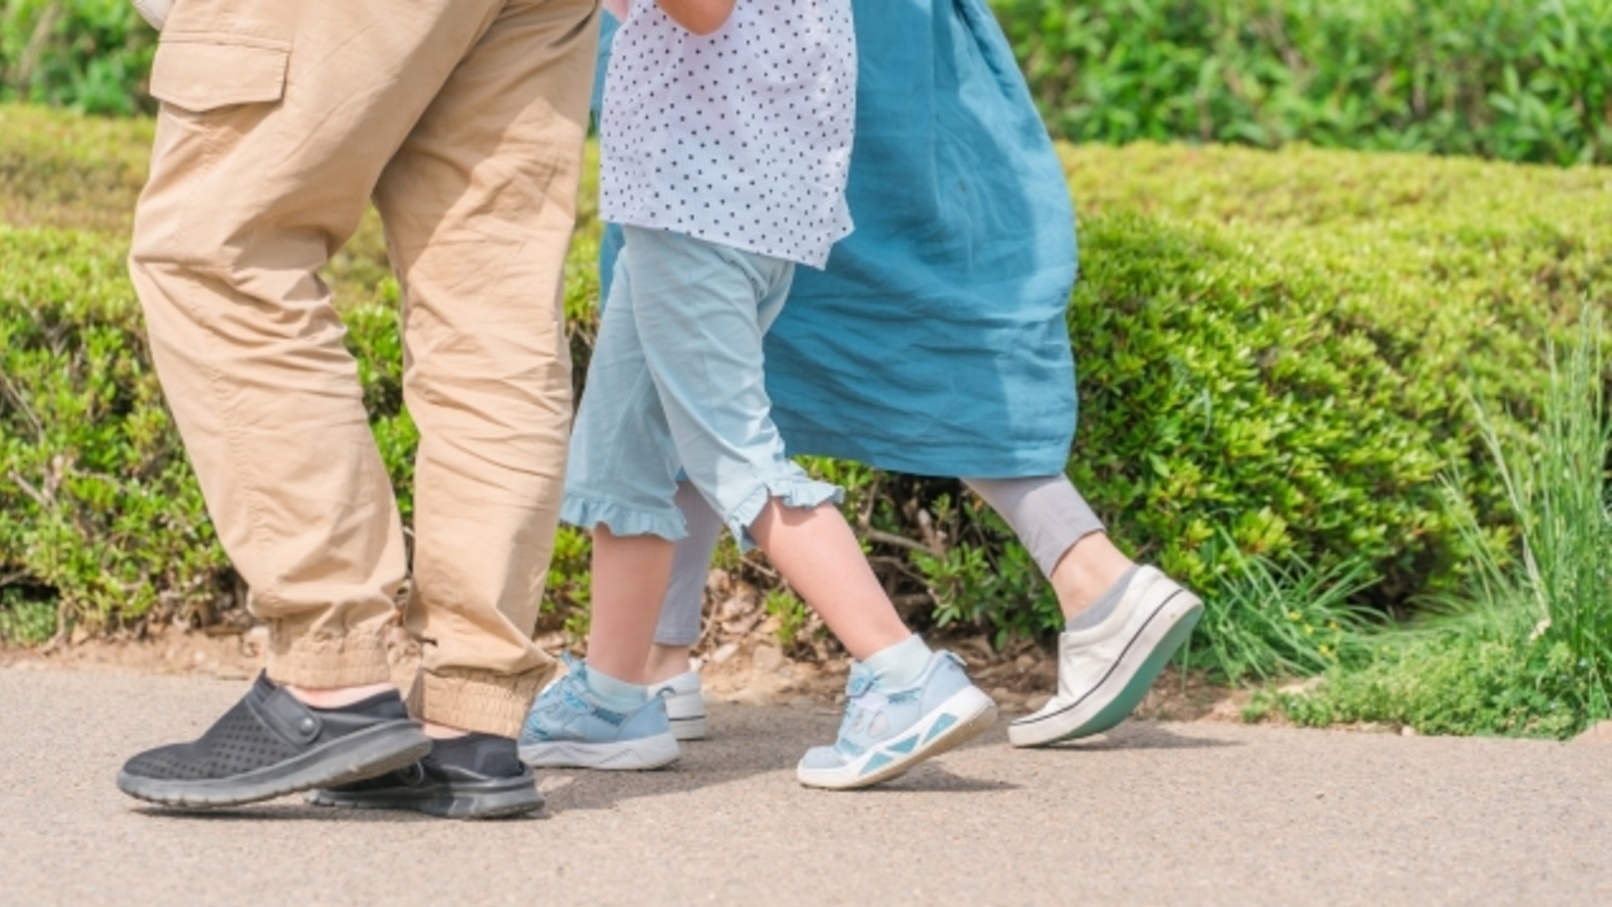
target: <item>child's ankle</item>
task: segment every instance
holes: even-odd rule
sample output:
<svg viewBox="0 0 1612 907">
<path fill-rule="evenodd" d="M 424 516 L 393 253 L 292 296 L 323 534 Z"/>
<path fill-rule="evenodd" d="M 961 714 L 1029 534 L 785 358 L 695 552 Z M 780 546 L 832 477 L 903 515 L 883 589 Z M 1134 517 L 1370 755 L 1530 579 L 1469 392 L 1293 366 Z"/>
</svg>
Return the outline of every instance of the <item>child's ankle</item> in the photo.
<svg viewBox="0 0 1612 907">
<path fill-rule="evenodd" d="M 899 689 L 913 686 L 923 674 L 933 653 L 916 633 L 902 641 L 878 651 L 863 662 L 864 667 L 874 675 L 875 685 L 887 689 Z"/>
<path fill-rule="evenodd" d="M 605 704 L 612 708 L 630 711 L 644 705 L 648 700 L 648 688 L 644 685 L 624 681 L 599 671 L 589 666 L 586 671 L 585 680 L 589 689 Z"/>
</svg>

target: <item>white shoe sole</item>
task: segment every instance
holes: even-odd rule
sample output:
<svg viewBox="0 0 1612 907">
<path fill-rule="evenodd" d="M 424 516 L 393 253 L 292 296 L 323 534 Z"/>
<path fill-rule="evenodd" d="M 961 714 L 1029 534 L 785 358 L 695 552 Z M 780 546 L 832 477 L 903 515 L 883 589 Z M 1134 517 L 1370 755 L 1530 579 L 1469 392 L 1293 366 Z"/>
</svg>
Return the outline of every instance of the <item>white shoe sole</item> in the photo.
<svg viewBox="0 0 1612 907">
<path fill-rule="evenodd" d="M 862 788 L 899 776 L 920 762 L 947 752 L 975 737 L 993 724 L 997 713 L 996 705 L 983 691 L 971 686 L 953 695 L 898 738 L 871 748 L 856 760 L 840 768 L 826 769 L 797 766 L 797 779 L 802 785 L 826 789 L 843 790 Z M 913 746 L 909 752 L 901 752 L 895 748 L 910 741 L 922 741 L 926 742 Z M 880 757 L 887 760 L 869 772 L 866 767 Z M 952 722 L 930 739 L 930 734 L 945 721 Z"/>
<path fill-rule="evenodd" d="M 1096 734 L 1110 729 L 1126 719 L 1141 701 L 1175 652 L 1188 639 L 1202 612 L 1201 599 L 1176 585 L 1155 608 L 1139 633 L 1133 638 L 1109 672 L 1091 691 L 1074 703 L 1060 704 L 1055 701 L 1035 714 L 1013 721 L 1009 727 L 1009 740 L 1014 747 L 1034 747 Z"/>
<path fill-rule="evenodd" d="M 702 694 L 698 689 L 691 692 L 666 695 L 665 702 L 672 735 L 680 741 L 703 739 L 707 733 L 706 711 Z"/>
<path fill-rule="evenodd" d="M 676 738 L 669 732 L 651 737 L 612 743 L 588 743 L 565 741 L 523 744 L 517 748 L 521 762 L 535 768 L 551 768 L 564 767 L 603 770 L 650 770 L 665 766 L 677 760 L 680 754 Z"/>
<path fill-rule="evenodd" d="M 704 739 L 707 735 L 707 726 L 706 717 L 703 713 L 695 716 L 685 717 L 673 717 L 669 718 L 672 736 L 679 741 L 687 741 Z"/>
</svg>

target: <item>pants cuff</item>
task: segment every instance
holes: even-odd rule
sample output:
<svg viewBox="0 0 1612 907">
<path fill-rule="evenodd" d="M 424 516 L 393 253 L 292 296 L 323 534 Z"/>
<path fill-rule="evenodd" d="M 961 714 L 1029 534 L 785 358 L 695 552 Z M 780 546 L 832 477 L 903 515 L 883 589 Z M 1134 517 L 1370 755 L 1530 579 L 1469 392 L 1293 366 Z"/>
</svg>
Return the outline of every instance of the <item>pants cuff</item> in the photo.
<svg viewBox="0 0 1612 907">
<path fill-rule="evenodd" d="M 438 673 L 420 670 L 407 700 L 410 714 L 418 719 L 461 729 L 510 738 L 517 738 L 536 694 L 556 673 L 555 661 L 545 656 L 542 667 L 523 674 L 512 676 L 475 672 Z"/>
<path fill-rule="evenodd" d="M 342 635 L 313 635 L 287 627 L 292 621 L 269 620 L 270 638 L 266 672 L 273 682 L 312 688 L 339 688 L 391 681 L 384 627 L 374 631 L 355 631 Z"/>
<path fill-rule="evenodd" d="M 688 535 L 684 514 L 675 506 L 669 505 L 659 512 L 637 509 L 610 501 L 567 493 L 564 498 L 560 516 L 562 521 L 580 528 L 591 530 L 601 523 L 605 524 L 614 536 L 653 535 L 671 541 L 679 541 Z"/>
<path fill-rule="evenodd" d="M 759 517 L 769 501 L 776 497 L 784 507 L 811 509 L 826 503 L 841 504 L 844 499 L 844 490 L 838 486 L 810 479 L 796 467 L 794 472 L 764 480 L 742 500 L 726 518 L 727 526 L 734 537 L 741 553 L 747 553 L 757 547 L 749 528 Z"/>
</svg>

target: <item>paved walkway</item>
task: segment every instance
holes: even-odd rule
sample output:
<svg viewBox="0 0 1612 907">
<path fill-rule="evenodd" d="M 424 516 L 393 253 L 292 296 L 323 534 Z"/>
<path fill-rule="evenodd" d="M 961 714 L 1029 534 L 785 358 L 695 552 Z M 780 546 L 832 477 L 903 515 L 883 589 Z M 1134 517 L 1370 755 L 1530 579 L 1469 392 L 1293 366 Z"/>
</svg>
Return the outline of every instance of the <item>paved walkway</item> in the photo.
<svg viewBox="0 0 1612 907">
<path fill-rule="evenodd" d="M 806 746 L 831 738 L 837 719 L 822 710 L 716 705 L 712 714 L 715 739 L 690 745 L 672 770 L 638 774 L 545 772 L 540 779 L 552 812 L 547 818 L 497 823 L 454 823 L 407 814 L 331 812 L 288 799 L 218 814 L 181 814 L 148 809 L 121 795 L 111 781 L 123 758 L 141 748 L 193 736 L 243 692 L 244 682 L 15 668 L 0 672 L 0 905 L 371 904 L 861 904 L 1612 904 L 1612 746 L 1518 741 L 1440 739 L 1136 721 L 1084 746 L 1028 752 L 1010 750 L 1000 726 L 983 740 L 871 792 L 833 793 L 802 789 L 793 781 L 792 764 Z"/>
</svg>

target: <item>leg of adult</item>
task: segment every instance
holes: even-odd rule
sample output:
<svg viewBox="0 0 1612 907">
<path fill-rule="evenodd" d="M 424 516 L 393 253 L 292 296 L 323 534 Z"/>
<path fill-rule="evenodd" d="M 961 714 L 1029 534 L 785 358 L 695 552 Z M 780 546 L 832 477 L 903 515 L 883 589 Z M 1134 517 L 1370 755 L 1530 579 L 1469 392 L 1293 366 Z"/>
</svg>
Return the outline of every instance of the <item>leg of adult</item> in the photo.
<svg viewBox="0 0 1612 907">
<path fill-rule="evenodd" d="M 1082 495 L 1064 475 L 1003 479 L 964 479 L 965 484 L 991 506 L 1011 527 L 1054 587 L 1065 619 L 1071 619 L 1099 601 L 1137 566 L 1113 545 L 1102 524 Z"/>
<path fill-rule="evenodd" d="M 572 405 L 570 364 L 560 291 L 575 211 L 597 23 L 588 0 L 528 0 L 504 3 L 395 154 L 375 193 L 404 295 L 405 398 L 422 435 L 416 465 L 414 571 L 405 623 L 422 645 L 422 668 L 410 697 L 411 707 L 428 722 L 514 738 L 537 690 L 552 675 L 553 663 L 531 640 L 550 560 L 563 486 Z"/>
<path fill-rule="evenodd" d="M 701 633 L 704 592 L 712 558 L 722 530 L 722 519 L 689 481 L 679 482 L 675 501 L 684 519 L 689 534 L 677 542 L 671 577 L 662 604 L 646 669 L 647 682 L 653 684 L 674 680 L 689 672 L 692 647 L 698 642 Z M 697 704 L 698 691 L 696 686 L 688 690 L 696 697 L 687 702 L 685 711 L 692 711 Z M 684 686 L 698 682 L 688 678 Z M 676 712 L 670 700 L 667 707 Z M 703 706 L 697 710 L 703 718 Z"/>
<path fill-rule="evenodd" d="M 405 622 L 423 649 L 410 704 L 439 742 L 417 767 L 313 795 L 314 802 L 329 806 L 407 808 L 451 816 L 481 818 L 525 812 L 542 806 L 531 773 L 520 764 L 514 739 L 537 688 L 552 674 L 552 662 L 530 639 L 547 569 L 562 490 L 571 407 L 569 362 L 559 289 L 574 216 L 594 15 L 587 0 L 506 0 L 387 166 L 375 193 L 404 297 L 405 397 L 422 434 L 416 464 L 415 570 Z"/>
<path fill-rule="evenodd" d="M 1054 584 L 1067 622 L 1059 644 L 1059 681 L 1057 693 L 1039 712 L 1012 722 L 1009 740 L 1017 746 L 1036 746 L 1100 733 L 1119 723 L 1133 711 L 1176 650 L 1185 642 L 1203 609 L 1198 598 L 1152 567 L 1138 567 L 1114 547 L 1086 502 L 1063 476 L 1003 480 L 967 479 L 968 485 L 1004 517 Z"/>
<path fill-rule="evenodd" d="M 306 0 L 191 0 L 173 11 L 153 66 L 152 91 L 162 102 L 149 182 L 137 210 L 130 269 L 148 318 L 154 359 L 225 549 L 252 589 L 252 609 L 270 628 L 269 668 L 244 701 L 196 743 L 163 748 L 133 758 L 118 779 L 126 793 L 159 802 L 188 805 L 241 803 L 373 775 L 410 764 L 432 748 L 387 682 L 385 635 L 405 568 L 401 531 L 389 480 L 369 432 L 354 363 L 342 344 L 344 329 L 316 272 L 354 231 L 371 192 L 436 95 L 508 6 L 502 2 L 428 3 L 403 16 L 377 0 L 330 5 Z M 572 30 L 585 27 L 592 11 L 581 1 L 571 10 Z M 584 73 L 589 34 L 577 39 Z M 583 77 L 576 89 L 580 124 Z"/>
</svg>

